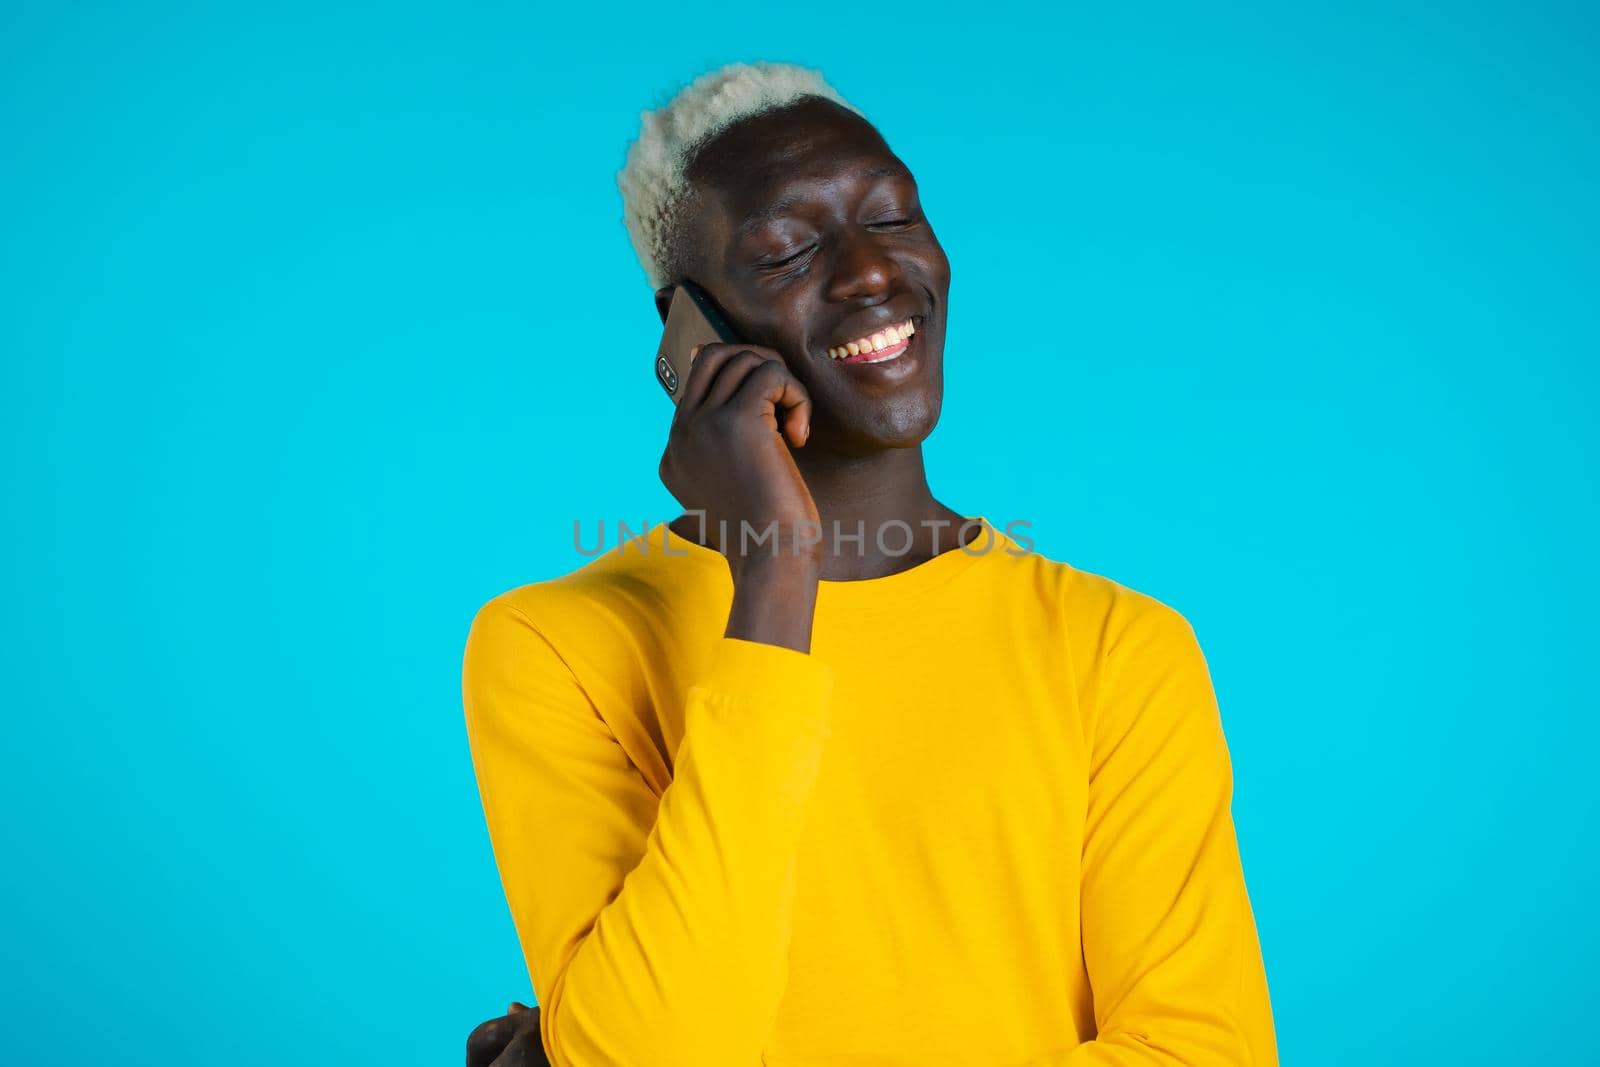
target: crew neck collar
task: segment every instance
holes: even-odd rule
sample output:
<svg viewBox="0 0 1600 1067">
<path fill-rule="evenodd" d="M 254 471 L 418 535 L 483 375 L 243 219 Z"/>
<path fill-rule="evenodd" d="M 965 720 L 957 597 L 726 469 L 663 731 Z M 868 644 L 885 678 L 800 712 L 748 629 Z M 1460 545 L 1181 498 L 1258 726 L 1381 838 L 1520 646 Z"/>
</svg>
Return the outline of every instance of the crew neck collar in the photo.
<svg viewBox="0 0 1600 1067">
<path fill-rule="evenodd" d="M 977 523 L 981 527 L 966 546 L 954 544 L 961 528 L 940 530 L 940 554 L 907 569 L 875 578 L 851 580 L 819 580 L 819 601 L 854 605 L 891 600 L 940 586 L 989 557 L 1006 551 L 1012 542 L 984 516 L 965 516 L 966 524 Z M 649 548 L 670 558 L 698 567 L 727 567 L 722 553 L 680 536 L 664 521 L 650 529 L 646 536 Z"/>
</svg>

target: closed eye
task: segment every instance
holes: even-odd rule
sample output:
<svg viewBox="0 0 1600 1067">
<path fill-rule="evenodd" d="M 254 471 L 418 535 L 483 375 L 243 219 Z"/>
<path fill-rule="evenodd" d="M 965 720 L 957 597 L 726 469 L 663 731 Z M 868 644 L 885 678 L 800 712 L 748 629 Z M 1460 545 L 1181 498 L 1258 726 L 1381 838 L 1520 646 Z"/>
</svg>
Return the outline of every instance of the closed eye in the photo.
<svg viewBox="0 0 1600 1067">
<path fill-rule="evenodd" d="M 764 269 L 781 267 L 795 262 L 813 249 L 816 246 L 808 245 L 792 255 L 783 259 L 774 261 L 769 261 L 759 265 Z"/>
</svg>

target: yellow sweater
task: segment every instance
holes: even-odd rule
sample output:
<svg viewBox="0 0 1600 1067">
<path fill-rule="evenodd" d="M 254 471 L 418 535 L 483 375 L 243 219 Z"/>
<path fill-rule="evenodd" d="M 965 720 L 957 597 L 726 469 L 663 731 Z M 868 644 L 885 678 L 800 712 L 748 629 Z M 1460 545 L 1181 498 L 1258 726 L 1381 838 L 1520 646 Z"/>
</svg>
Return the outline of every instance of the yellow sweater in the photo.
<svg viewBox="0 0 1600 1067">
<path fill-rule="evenodd" d="M 1276 1065 L 1277 1057 L 1264 968 L 1230 811 L 1232 771 L 1206 664 L 1187 620 L 1155 599 L 1024 549 L 986 521 L 979 539 L 891 577 L 820 584 L 811 654 L 723 636 L 733 590 L 724 558 L 659 526 L 564 576 L 501 593 L 477 612 L 466 644 L 463 687 L 468 737 L 495 856 L 541 1012 L 542 1039 L 554 1067 L 1089 1067 L 1093 1065 Z"/>
</svg>

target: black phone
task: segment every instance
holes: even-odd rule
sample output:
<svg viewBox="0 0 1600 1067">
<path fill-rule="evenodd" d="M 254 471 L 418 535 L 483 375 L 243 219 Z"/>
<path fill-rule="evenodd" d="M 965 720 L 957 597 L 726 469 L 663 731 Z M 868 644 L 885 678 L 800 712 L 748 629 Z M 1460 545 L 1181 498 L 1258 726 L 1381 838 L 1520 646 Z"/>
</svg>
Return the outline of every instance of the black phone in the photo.
<svg viewBox="0 0 1600 1067">
<path fill-rule="evenodd" d="M 675 287 L 671 300 L 655 362 L 655 376 L 674 403 L 678 402 L 690 365 L 690 352 L 696 345 L 717 342 L 733 342 L 738 340 L 708 293 L 694 282 L 686 280 Z"/>
</svg>

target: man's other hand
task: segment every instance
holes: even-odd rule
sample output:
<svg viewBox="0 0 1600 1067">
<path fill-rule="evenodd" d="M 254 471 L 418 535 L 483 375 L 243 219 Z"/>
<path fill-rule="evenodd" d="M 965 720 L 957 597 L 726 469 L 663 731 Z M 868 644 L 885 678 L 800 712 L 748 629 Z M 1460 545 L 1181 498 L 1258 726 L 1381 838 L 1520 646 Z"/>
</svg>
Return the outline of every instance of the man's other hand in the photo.
<svg viewBox="0 0 1600 1067">
<path fill-rule="evenodd" d="M 467 1067 L 551 1067 L 543 1049 L 539 1028 L 539 1008 L 512 1002 L 506 1015 L 483 1022 L 472 1031 L 467 1040 Z"/>
</svg>

